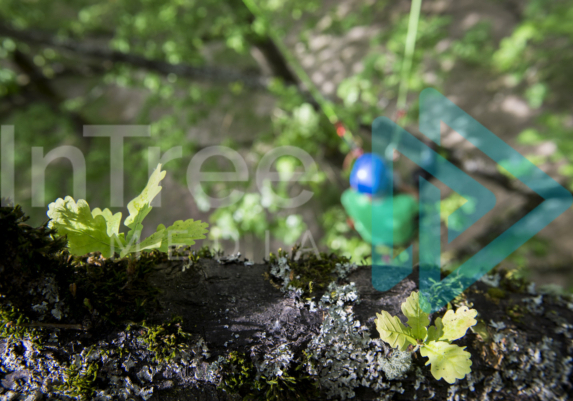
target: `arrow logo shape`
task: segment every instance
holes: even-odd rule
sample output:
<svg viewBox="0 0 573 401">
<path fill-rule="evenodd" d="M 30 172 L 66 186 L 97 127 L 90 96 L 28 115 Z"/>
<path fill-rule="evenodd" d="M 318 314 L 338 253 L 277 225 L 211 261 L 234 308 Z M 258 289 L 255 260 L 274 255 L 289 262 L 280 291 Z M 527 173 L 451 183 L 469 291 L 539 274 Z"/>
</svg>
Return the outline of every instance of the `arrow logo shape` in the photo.
<svg viewBox="0 0 573 401">
<path fill-rule="evenodd" d="M 573 205 L 573 197 L 570 192 L 440 93 L 433 89 L 426 89 L 420 95 L 420 130 L 425 136 L 440 145 L 440 130 L 442 121 L 500 165 L 545 200 L 444 279 L 440 279 L 440 192 L 438 188 L 420 177 L 420 225 L 419 244 L 421 306 L 427 312 L 434 312 L 452 300 Z M 463 205 L 448 217 L 448 244 L 495 207 L 496 200 L 493 193 L 405 130 L 387 118 L 381 117 L 374 121 L 372 129 L 372 151 L 382 157 L 394 148 L 469 201 L 473 210 L 464 210 Z M 412 272 L 412 245 L 392 260 L 390 265 L 376 264 L 381 258 L 377 244 L 372 244 L 373 263 L 372 268 L 372 282 L 375 289 L 387 292 Z M 431 151 L 437 163 L 429 166 L 423 166 L 422 153 Z M 373 238 L 380 226 L 376 224 L 376 215 L 373 210 Z"/>
</svg>

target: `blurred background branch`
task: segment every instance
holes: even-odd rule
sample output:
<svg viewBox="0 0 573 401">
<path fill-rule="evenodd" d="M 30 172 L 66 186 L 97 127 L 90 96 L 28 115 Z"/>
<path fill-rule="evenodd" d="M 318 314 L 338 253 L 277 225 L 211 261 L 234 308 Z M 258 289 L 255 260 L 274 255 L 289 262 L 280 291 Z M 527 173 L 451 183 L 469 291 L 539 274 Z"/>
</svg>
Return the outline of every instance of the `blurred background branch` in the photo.
<svg viewBox="0 0 573 401">
<path fill-rule="evenodd" d="M 161 154 L 180 145 L 183 157 L 166 162 L 167 176 L 162 204 L 148 219 L 168 223 L 189 215 L 212 223 L 210 242 L 233 252 L 236 238 L 242 254 L 260 260 L 266 251 L 288 246 L 310 235 L 321 248 L 351 255 L 357 262 L 369 259 L 370 247 L 347 224 L 339 195 L 347 188 L 350 165 L 343 165 L 353 144 L 340 138 L 340 131 L 352 132 L 354 142 L 369 151 L 371 122 L 378 116 L 396 117 L 400 81 L 406 80 L 408 91 L 400 125 L 419 137 L 417 95 L 426 87 L 435 87 L 559 182 L 572 189 L 573 119 L 571 112 L 573 81 L 569 68 L 573 61 L 573 1 L 423 1 L 410 71 L 402 78 L 411 1 L 317 1 L 251 2 L 261 13 L 255 13 L 241 1 L 201 0 L 194 2 L 117 0 L 113 2 L 6 0 L 0 3 L 0 123 L 15 126 L 16 197 L 37 225 L 45 220 L 45 209 L 31 207 L 31 146 L 42 146 L 46 153 L 62 144 L 82 148 L 87 164 L 88 201 L 92 207 L 107 207 L 110 199 L 109 138 L 83 137 L 83 125 L 150 125 L 151 136 L 124 140 L 125 200 L 138 191 L 147 179 L 148 147 L 159 147 Z M 540 202 L 515 179 L 445 126 L 439 153 L 493 190 L 499 203 L 494 210 L 461 238 L 445 246 L 453 266 L 479 249 Z M 573 259 L 572 213 L 568 211 L 504 262 L 501 268 L 528 274 L 542 284 L 557 283 L 568 289 L 573 286 L 573 274 L 561 268 L 544 275 L 545 266 L 568 266 Z M 189 182 L 185 173 L 192 157 L 199 151 L 219 144 L 236 150 L 248 163 L 249 179 L 243 182 Z M 272 167 L 285 179 L 300 171 L 308 181 L 265 183 L 260 189 L 255 180 L 257 165 L 267 152 L 280 146 L 296 146 L 311 155 L 319 169 L 306 172 L 300 160 L 284 155 Z M 46 202 L 72 193 L 71 167 L 66 159 L 56 159 L 46 170 Z M 462 202 L 444 187 L 442 194 L 443 236 L 447 234 L 446 219 Z M 310 201 L 295 209 L 277 208 L 275 199 L 295 197 L 305 189 L 314 193 Z M 214 209 L 205 195 L 220 199 L 235 190 L 245 193 L 234 205 Z M 203 171 L 233 171 L 233 164 L 222 156 L 207 158 Z M 416 166 L 403 158 L 396 165 L 405 182 Z"/>
</svg>

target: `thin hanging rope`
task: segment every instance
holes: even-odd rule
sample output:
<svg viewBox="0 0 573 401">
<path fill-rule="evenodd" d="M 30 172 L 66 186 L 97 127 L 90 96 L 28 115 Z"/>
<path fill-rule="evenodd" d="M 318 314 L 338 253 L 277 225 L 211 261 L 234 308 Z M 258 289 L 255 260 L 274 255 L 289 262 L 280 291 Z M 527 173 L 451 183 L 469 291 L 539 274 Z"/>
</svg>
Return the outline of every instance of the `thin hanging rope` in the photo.
<svg viewBox="0 0 573 401">
<path fill-rule="evenodd" d="M 399 91 L 394 121 L 397 123 L 406 115 L 406 106 L 409 83 L 409 77 L 411 72 L 412 62 L 416 41 L 422 0 L 412 0 L 409 18 L 408 28 L 406 40 L 404 56 L 399 87 Z M 394 148 L 400 139 L 401 128 L 396 124 L 390 145 L 386 148 L 385 155 L 386 160 L 393 160 L 394 152 Z"/>
<path fill-rule="evenodd" d="M 401 78 L 397 103 L 397 111 L 405 111 L 409 82 L 409 76 L 411 71 L 413 55 L 415 48 L 418 26 L 422 0 L 413 0 L 412 2 L 409 19 L 408 28 L 405 47 L 404 60 L 402 65 Z"/>
</svg>

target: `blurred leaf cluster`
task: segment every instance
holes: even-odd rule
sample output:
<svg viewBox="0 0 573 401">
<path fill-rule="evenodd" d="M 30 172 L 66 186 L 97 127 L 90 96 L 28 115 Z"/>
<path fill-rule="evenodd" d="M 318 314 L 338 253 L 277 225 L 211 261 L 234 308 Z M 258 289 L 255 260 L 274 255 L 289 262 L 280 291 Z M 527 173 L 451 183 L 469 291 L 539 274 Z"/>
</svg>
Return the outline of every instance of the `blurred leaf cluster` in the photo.
<svg viewBox="0 0 573 401">
<path fill-rule="evenodd" d="M 99 3 L 91 0 L 3 0 L 0 5 L 0 118 L 2 125 L 15 125 L 16 198 L 25 208 L 31 205 L 31 146 L 44 147 L 44 154 L 61 145 L 78 146 L 86 158 L 88 199 L 93 206 L 110 204 L 110 138 L 83 137 L 83 125 L 150 125 L 150 137 L 132 137 L 124 139 L 125 197 L 136 194 L 149 176 L 148 147 L 158 147 L 160 155 L 180 145 L 182 157 L 166 161 L 176 183 L 183 188 L 199 185 L 188 181 L 186 171 L 193 154 L 212 145 L 228 145 L 249 162 L 249 180 L 242 182 L 202 182 L 193 199 L 199 211 L 210 214 L 211 240 L 237 239 L 249 234 L 263 240 L 268 233 L 288 245 L 294 244 L 314 223 L 320 226 L 323 245 L 359 260 L 369 256 L 371 248 L 348 227 L 339 199 L 347 184 L 348 170 L 340 167 L 349 148 L 336 134 L 336 129 L 293 74 L 294 70 L 271 37 L 280 37 L 307 69 L 327 42 L 348 37 L 369 37 L 368 48 L 362 52 L 341 48 L 339 58 L 352 66 L 327 95 L 337 115 L 368 150 L 370 122 L 378 116 L 392 114 L 399 87 L 408 23 L 408 6 L 386 1 L 368 1 L 349 9 L 343 4 L 326 4 L 317 0 L 255 1 L 268 18 L 256 17 L 242 1 L 216 0 L 118 0 Z M 556 148 L 550 155 L 533 158 L 537 164 L 558 163 L 561 174 L 573 179 L 573 119 L 570 112 L 573 78 L 569 71 L 573 60 L 573 0 L 529 0 L 517 13 L 517 25 L 508 35 L 498 39 L 492 22 L 482 20 L 468 26 L 461 34 L 452 34 L 453 18 L 447 10 L 438 12 L 423 8 L 408 86 L 410 107 L 402 123 L 413 125 L 417 119 L 417 94 L 428 85 L 441 90 L 457 65 L 489 75 L 525 99 L 538 116 L 536 125 L 524 130 L 519 137 L 520 144 L 533 147 L 550 141 Z M 309 170 L 295 157 L 281 156 L 272 167 L 283 180 L 303 172 L 301 183 L 256 181 L 256 167 L 266 153 L 280 146 L 296 146 L 309 154 L 317 164 Z M 65 159 L 57 159 L 47 168 L 45 202 L 72 192 L 70 165 Z M 315 193 L 304 207 L 289 209 L 277 206 L 280 200 L 293 197 L 305 190 Z M 232 206 L 213 208 L 208 197 L 221 198 L 235 190 L 246 193 Z M 209 158 L 201 171 L 233 171 L 221 159 Z M 462 204 L 453 197 L 445 203 L 442 219 Z M 35 223 L 45 221 L 45 208 L 28 211 Z"/>
</svg>

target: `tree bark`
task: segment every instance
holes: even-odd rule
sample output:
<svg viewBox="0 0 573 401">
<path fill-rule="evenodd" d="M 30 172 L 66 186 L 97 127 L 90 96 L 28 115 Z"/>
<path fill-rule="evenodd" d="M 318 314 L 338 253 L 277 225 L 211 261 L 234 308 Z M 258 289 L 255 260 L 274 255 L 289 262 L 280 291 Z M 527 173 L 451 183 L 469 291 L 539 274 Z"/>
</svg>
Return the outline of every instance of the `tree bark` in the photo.
<svg viewBox="0 0 573 401">
<path fill-rule="evenodd" d="M 269 276 L 269 264 L 247 264 L 237 259 L 202 259 L 195 265 L 185 269 L 182 262 L 160 265 L 148 279 L 161 290 L 158 300 L 161 307 L 146 324 L 163 323 L 176 314 L 183 318 L 181 329 L 192 334 L 187 343 L 192 347 L 183 356 L 166 365 L 153 360 L 153 355 L 137 337 L 145 330 L 136 325 L 127 330 L 116 329 L 106 333 L 59 332 L 60 342 L 51 344 L 36 353 L 33 361 L 43 361 L 44 369 L 52 361 L 52 377 L 59 369 L 53 361 L 79 358 L 87 365 L 86 350 L 93 345 L 97 357 L 91 361 L 98 365 L 95 399 L 102 399 L 104 390 L 121 400 L 122 395 L 136 399 L 167 400 L 221 400 L 240 399 L 249 392 L 243 388 L 243 394 L 232 394 L 216 387 L 232 368 L 223 364 L 216 369 L 216 360 L 227 360 L 232 351 L 238 352 L 262 370 L 260 363 L 282 347 L 292 353 L 285 369 L 287 373 L 306 371 L 302 361 L 303 355 L 315 353 L 317 343 L 323 350 L 334 349 L 344 342 L 344 347 L 354 347 L 352 356 L 345 357 L 344 352 L 312 359 L 317 375 L 306 375 L 317 384 L 318 392 L 306 399 L 344 399 L 373 400 L 377 399 L 400 400 L 426 399 L 447 400 L 454 393 L 461 399 L 540 400 L 567 399 L 571 386 L 573 347 L 573 303 L 566 297 L 529 292 L 517 283 L 502 280 L 500 288 L 493 288 L 483 282 L 478 282 L 465 291 L 465 303 L 478 311 L 478 321 L 485 323 L 480 335 L 470 331 L 456 343 L 471 353 L 472 373 L 452 385 L 434 378 L 419 353 L 412 355 L 411 367 L 403 374 L 391 379 L 378 367 L 378 377 L 367 376 L 368 369 L 374 369 L 376 362 L 364 363 L 368 350 L 378 358 L 390 357 L 394 351 L 379 341 L 374 322 L 377 313 L 384 310 L 406 322 L 400 308 L 401 304 L 417 287 L 416 271 L 388 292 L 379 292 L 372 287 L 370 266 L 361 267 L 326 291 L 301 294 L 285 293 L 278 289 L 283 284 L 275 277 Z M 0 339 L 0 358 L 3 368 L 0 378 L 5 399 L 13 394 L 29 394 L 21 384 L 44 380 L 44 385 L 36 388 L 39 394 L 55 394 L 45 380 L 48 371 L 35 368 L 31 359 L 15 368 L 14 360 L 26 361 L 33 354 L 31 344 L 11 345 Z M 345 300 L 335 313 L 346 313 L 353 327 L 360 327 L 356 333 L 346 337 L 332 328 L 330 337 L 324 335 L 333 309 L 320 308 L 319 299 L 353 283 L 353 287 L 360 300 Z M 311 307 L 307 300 L 313 296 L 318 308 Z M 100 349 L 107 349 L 109 356 L 99 356 Z M 443 315 L 443 311 L 430 316 L 432 320 Z M 332 369 L 338 362 L 342 363 L 340 370 Z M 320 345 L 320 338 L 331 339 Z M 349 372 L 358 376 L 355 381 Z"/>
</svg>

